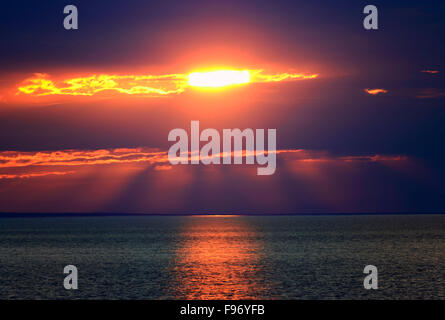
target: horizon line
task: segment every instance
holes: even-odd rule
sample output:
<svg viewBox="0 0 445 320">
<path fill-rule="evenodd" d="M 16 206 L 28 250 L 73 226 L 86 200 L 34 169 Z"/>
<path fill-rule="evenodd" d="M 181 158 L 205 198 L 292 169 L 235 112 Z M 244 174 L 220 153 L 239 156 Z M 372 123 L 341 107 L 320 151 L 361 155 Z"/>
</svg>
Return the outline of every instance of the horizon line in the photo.
<svg viewBox="0 0 445 320">
<path fill-rule="evenodd" d="M 123 213 L 101 212 L 57 212 L 53 213 L 43 212 L 0 212 L 0 218 L 27 218 L 60 217 L 125 217 L 123 216 L 134 217 L 140 216 L 147 217 L 156 217 L 163 216 L 167 217 L 184 216 L 232 216 L 352 216 L 375 215 L 438 215 L 445 214 L 445 212 L 434 211 L 436 212 L 327 212 L 305 213 Z"/>
</svg>

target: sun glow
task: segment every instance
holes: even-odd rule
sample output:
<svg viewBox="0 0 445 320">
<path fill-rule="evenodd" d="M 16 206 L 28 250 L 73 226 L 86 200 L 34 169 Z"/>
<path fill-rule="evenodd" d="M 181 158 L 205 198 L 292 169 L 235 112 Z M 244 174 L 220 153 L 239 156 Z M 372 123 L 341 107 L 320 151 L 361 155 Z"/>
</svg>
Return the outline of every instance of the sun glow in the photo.
<svg viewBox="0 0 445 320">
<path fill-rule="evenodd" d="M 201 72 L 194 72 L 189 74 L 188 81 L 190 86 L 200 87 L 215 88 L 233 85 L 245 84 L 250 82 L 250 74 L 248 70 L 236 71 L 238 70 L 217 70 L 219 71 Z"/>
</svg>

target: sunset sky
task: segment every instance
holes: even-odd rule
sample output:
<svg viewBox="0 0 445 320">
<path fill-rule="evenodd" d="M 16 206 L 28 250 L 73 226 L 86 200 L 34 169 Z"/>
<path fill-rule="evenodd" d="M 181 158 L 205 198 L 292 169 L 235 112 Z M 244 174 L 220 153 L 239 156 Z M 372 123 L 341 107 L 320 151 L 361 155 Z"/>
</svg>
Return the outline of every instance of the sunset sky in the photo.
<svg viewBox="0 0 445 320">
<path fill-rule="evenodd" d="M 16 1 L 4 3 L 0 12 L 0 212 L 235 213 L 443 212 L 445 208 L 445 153 L 443 140 L 445 136 L 445 19 L 445 3 L 438 1 L 373 1 L 379 10 L 379 30 L 365 30 L 363 9 L 370 1 L 156 1 L 68 1 L 79 9 L 79 29 L 67 31 L 63 27 L 65 1 Z M 201 128 L 277 129 L 277 169 L 273 176 L 256 175 L 257 165 L 170 165 L 167 158 L 169 131 L 175 128 L 190 129 L 191 120 L 199 120 Z M 220 88 L 202 88 L 188 78 L 192 72 L 233 70 L 250 72 L 249 83 L 239 79 L 238 84 Z"/>
</svg>

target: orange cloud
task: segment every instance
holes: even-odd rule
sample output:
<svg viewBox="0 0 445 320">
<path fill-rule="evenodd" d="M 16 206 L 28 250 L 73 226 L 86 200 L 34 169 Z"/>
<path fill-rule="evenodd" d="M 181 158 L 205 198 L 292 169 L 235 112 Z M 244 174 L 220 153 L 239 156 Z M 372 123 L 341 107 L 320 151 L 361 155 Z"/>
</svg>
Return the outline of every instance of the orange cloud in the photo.
<svg viewBox="0 0 445 320">
<path fill-rule="evenodd" d="M 434 74 L 438 74 L 440 72 L 437 70 L 421 70 L 422 73 Z"/>
<path fill-rule="evenodd" d="M 145 165 L 152 166 L 154 171 L 167 171 L 175 168 L 169 164 L 167 152 L 158 149 L 142 148 L 117 148 L 115 149 L 81 150 L 67 150 L 28 152 L 12 151 L 4 151 L 0 152 L 0 179 L 30 178 L 51 175 L 64 175 L 74 173 L 72 170 L 56 171 L 52 168 L 81 167 L 97 165 L 117 165 L 135 163 L 140 163 Z M 293 163 L 345 163 L 364 162 L 395 163 L 409 160 L 407 156 L 394 155 L 333 156 L 326 152 L 298 149 L 282 149 L 274 152 L 284 161 L 290 161 Z M 209 157 L 235 157 L 233 152 L 230 154 L 221 153 Z M 244 151 L 241 156 L 244 158 L 253 154 Z M 190 158 L 193 156 L 189 153 Z"/>
<path fill-rule="evenodd" d="M 35 166 L 70 166 L 93 165 L 116 164 L 138 162 L 144 162 L 154 165 L 168 165 L 169 163 L 167 151 L 160 151 L 157 149 L 144 148 L 123 148 L 109 149 L 87 150 L 69 150 L 28 152 L 12 151 L 4 151 L 0 152 L 0 168 L 15 168 Z M 273 152 L 287 157 L 291 156 L 293 160 L 304 161 L 342 161 L 346 162 L 359 161 L 375 162 L 382 161 L 399 161 L 409 159 L 405 156 L 397 155 L 396 156 L 380 155 L 346 156 L 333 156 L 326 152 L 300 149 L 281 149 Z M 234 156 L 235 152 L 229 153 L 222 153 L 208 156 L 209 158 Z M 255 152 L 242 151 L 242 158 L 255 155 Z M 256 154 L 267 154 L 267 151 L 257 151 Z M 193 157 L 189 151 L 189 158 Z M 168 169 L 166 168 L 157 169 L 161 170 Z"/>
<path fill-rule="evenodd" d="M 0 174 L 0 180 L 3 179 L 18 179 L 29 178 L 46 176 L 51 175 L 64 175 L 73 173 L 76 171 L 55 171 L 53 172 L 31 173 L 15 174 Z"/>
<path fill-rule="evenodd" d="M 284 150 L 277 150 L 277 154 L 287 154 L 284 156 L 293 161 L 310 162 L 341 162 L 345 163 L 356 162 L 380 162 L 391 161 L 395 162 L 400 161 L 405 161 L 409 160 L 409 157 L 402 155 L 382 155 L 376 154 L 372 155 L 346 156 L 336 156 L 332 155 L 325 151 L 321 151 L 298 149 L 288 149 Z"/>
<path fill-rule="evenodd" d="M 437 98 L 445 96 L 445 92 L 440 90 L 441 89 L 433 88 L 424 88 L 426 89 L 421 89 L 419 93 L 418 93 L 416 97 L 422 99 Z"/>
<path fill-rule="evenodd" d="M 155 171 L 165 171 L 170 170 L 174 167 L 170 165 L 156 165 L 154 168 Z"/>
<path fill-rule="evenodd" d="M 363 90 L 365 91 L 365 92 L 371 95 L 373 95 L 384 94 L 388 92 L 388 90 L 384 89 L 378 89 L 380 88 L 372 89 L 367 88 Z"/>
<path fill-rule="evenodd" d="M 65 166 L 94 165 L 136 162 L 147 162 L 152 164 L 159 163 L 163 163 L 169 161 L 166 157 L 167 153 L 159 151 L 155 149 L 141 148 L 118 148 L 116 149 L 82 150 L 71 150 L 49 151 L 30 152 L 6 151 L 0 152 L 0 168 L 13 168 L 35 166 Z"/>
</svg>

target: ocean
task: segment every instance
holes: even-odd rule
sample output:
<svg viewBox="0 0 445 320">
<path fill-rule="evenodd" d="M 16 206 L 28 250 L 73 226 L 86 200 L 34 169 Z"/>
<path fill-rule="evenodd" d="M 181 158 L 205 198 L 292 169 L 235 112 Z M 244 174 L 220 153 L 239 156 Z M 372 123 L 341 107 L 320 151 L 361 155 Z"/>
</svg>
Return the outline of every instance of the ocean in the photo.
<svg viewBox="0 0 445 320">
<path fill-rule="evenodd" d="M 0 299 L 445 299 L 445 215 L 335 215 L 331 216 L 164 216 L 61 217 L 0 218 Z M 378 270 L 378 290 L 365 290 L 363 284 L 364 276 L 363 270 L 366 265 L 375 265 Z M 67 264 L 78 268 L 78 290 L 66 290 L 62 283 L 66 276 L 62 271 Z"/>
</svg>

